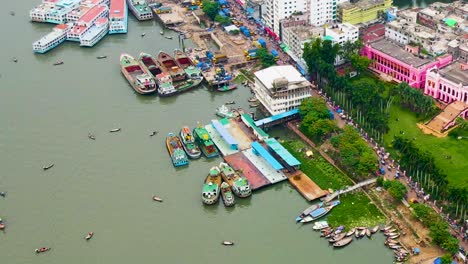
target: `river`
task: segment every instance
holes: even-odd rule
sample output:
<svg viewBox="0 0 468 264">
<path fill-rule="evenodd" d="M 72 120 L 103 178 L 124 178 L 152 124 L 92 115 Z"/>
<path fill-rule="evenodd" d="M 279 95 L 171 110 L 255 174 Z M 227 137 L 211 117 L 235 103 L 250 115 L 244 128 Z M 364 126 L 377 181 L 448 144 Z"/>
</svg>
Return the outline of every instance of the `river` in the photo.
<svg viewBox="0 0 468 264">
<path fill-rule="evenodd" d="M 414 7 L 425 7 L 435 2 L 450 3 L 454 1 L 455 0 L 394 0 L 393 3 L 393 5 L 399 7 L 401 10 L 401 8 Z"/>
<path fill-rule="evenodd" d="M 66 43 L 44 55 L 35 55 L 31 50 L 31 43 L 51 30 L 51 25 L 29 22 L 29 10 L 40 1 L 26 0 L 2 2 L 3 14 L 0 18 L 3 43 L 0 52 L 0 191 L 8 191 L 7 198 L 0 198 L 0 215 L 7 223 L 6 232 L 0 232 L 0 255 L 3 263 L 71 263 L 207 263 L 221 261 L 225 263 L 347 263 L 351 264 L 392 263 L 392 252 L 383 246 L 383 237 L 380 233 L 374 240 L 362 239 L 341 250 L 334 250 L 309 227 L 294 224 L 294 217 L 309 204 L 286 182 L 256 192 L 251 199 L 239 200 L 235 208 L 225 209 L 222 204 L 210 207 L 203 206 L 200 199 L 201 184 L 210 167 L 219 163 L 221 159 L 192 161 L 188 168 L 176 169 L 172 167 L 164 145 L 165 134 L 177 131 L 184 125 L 196 125 L 197 121 L 206 123 L 215 118 L 214 109 L 225 101 L 235 100 L 245 107 L 250 93 L 244 88 L 223 94 L 210 92 L 203 87 L 176 97 L 161 99 L 157 97 L 136 95 L 119 72 L 118 55 L 125 51 L 136 56 L 141 50 L 155 54 L 160 50 L 170 50 L 177 46 L 176 41 L 162 38 L 159 25 L 154 21 L 139 23 L 132 17 L 129 22 L 129 34 L 108 36 L 94 48 L 80 48 L 77 43 Z M 39 247 L 52 247 L 52 251 L 37 257 L 33 251 Z M 235 247 L 224 247 L 219 244 L 223 239 L 236 241 Z M 150 200 L 154 193 L 164 198 L 164 203 L 155 203 Z M 88 231 L 95 231 L 95 237 L 86 243 L 83 238 Z M 56 166 L 47 171 L 42 171 L 42 166 L 53 162 Z M 107 131 L 121 126 L 122 132 L 112 134 Z M 95 142 L 86 138 L 89 131 L 96 135 Z M 150 131 L 160 130 L 156 137 L 149 137 Z M 59 66 L 51 66 L 60 59 L 66 63 Z M 108 59 L 96 60 L 98 55 L 107 55 Z M 16 15 L 10 16 L 9 11 L 14 11 Z"/>
</svg>

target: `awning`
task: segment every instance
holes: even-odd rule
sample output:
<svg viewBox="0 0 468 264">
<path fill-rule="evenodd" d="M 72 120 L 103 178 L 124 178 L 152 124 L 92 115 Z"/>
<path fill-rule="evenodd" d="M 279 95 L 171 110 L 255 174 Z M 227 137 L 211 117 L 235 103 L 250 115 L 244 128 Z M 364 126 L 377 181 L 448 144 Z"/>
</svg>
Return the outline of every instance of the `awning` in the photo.
<svg viewBox="0 0 468 264">
<path fill-rule="evenodd" d="M 265 26 L 265 30 L 268 35 L 272 37 L 277 41 L 279 40 L 279 38 L 276 33 L 271 30 L 270 28 L 266 27 Z"/>
</svg>

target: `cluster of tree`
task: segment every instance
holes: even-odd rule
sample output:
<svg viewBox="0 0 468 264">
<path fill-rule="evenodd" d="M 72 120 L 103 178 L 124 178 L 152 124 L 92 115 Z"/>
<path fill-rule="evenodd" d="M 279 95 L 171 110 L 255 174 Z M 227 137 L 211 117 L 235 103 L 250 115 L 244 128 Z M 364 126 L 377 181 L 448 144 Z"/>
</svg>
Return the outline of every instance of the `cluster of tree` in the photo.
<svg viewBox="0 0 468 264">
<path fill-rule="evenodd" d="M 334 121 L 330 119 L 330 113 L 327 107 L 324 99 L 320 98 L 313 97 L 303 100 L 299 108 L 299 112 L 302 118 L 301 127 L 300 126 L 301 131 L 309 137 L 316 141 L 321 141 L 329 135 L 334 132 L 340 131 L 339 129 Z"/>
<path fill-rule="evenodd" d="M 373 172 L 375 172 L 378 168 L 378 161 L 376 155 L 372 149 L 361 137 L 354 127 L 346 125 L 344 128 L 342 133 L 332 136 L 331 141 L 332 145 L 340 151 L 334 153 L 335 157 L 345 170 L 352 173 L 354 179 L 359 180 Z"/>
<path fill-rule="evenodd" d="M 399 181 L 395 180 L 387 180 L 383 182 L 383 186 L 394 199 L 400 201 L 404 198 L 407 192 L 407 189 L 405 185 Z"/>
<path fill-rule="evenodd" d="M 433 209 L 428 206 L 424 204 L 413 204 L 412 207 L 414 216 L 420 220 L 424 226 L 428 227 L 430 231 L 429 235 L 434 243 L 438 245 L 452 254 L 454 254 L 458 251 L 458 247 L 459 241 L 454 237 L 450 233 L 448 224 L 442 220 L 442 219 Z"/>
<path fill-rule="evenodd" d="M 398 96 L 400 103 L 403 107 L 407 108 L 414 112 L 418 114 L 423 114 L 425 117 L 434 115 L 437 111 L 437 108 L 433 99 L 429 96 L 425 96 L 420 90 L 410 87 L 406 82 L 402 82 L 392 90 L 393 94 Z"/>
<path fill-rule="evenodd" d="M 230 25 L 232 20 L 228 17 L 219 15 L 219 12 L 221 7 L 218 2 L 209 0 L 203 0 L 203 7 L 202 9 L 207 16 L 213 21 L 215 21 L 225 26 Z"/>
<path fill-rule="evenodd" d="M 374 81 L 366 80 L 360 80 L 352 83 L 347 75 L 339 76 L 335 70 L 334 63 L 337 56 L 340 56 L 350 62 L 355 71 L 359 73 L 363 71 L 368 67 L 370 60 L 366 57 L 360 56 L 359 52 L 362 47 L 360 42 L 353 43 L 349 42 L 344 43 L 342 48 L 337 44 L 333 45 L 331 41 L 318 38 L 311 42 L 305 44 L 303 56 L 309 70 L 310 76 L 322 86 L 329 95 L 334 96 L 339 93 L 344 93 L 346 100 L 350 102 L 345 110 L 355 116 L 357 112 L 366 112 L 365 121 L 378 131 L 384 133 L 388 131 L 388 121 L 387 106 L 388 98 L 382 96 L 383 88 L 382 84 Z M 332 98 L 336 101 L 341 101 L 336 98 Z"/>
<path fill-rule="evenodd" d="M 270 54 L 266 48 L 259 48 L 256 54 L 259 58 L 263 67 L 266 68 L 276 64 L 275 58 L 271 53 Z"/>
<path fill-rule="evenodd" d="M 424 152 L 417 148 L 413 142 L 414 141 L 398 136 L 394 138 L 393 146 L 398 152 L 398 157 L 400 160 L 400 165 L 405 168 L 409 168 L 407 174 L 415 176 L 414 178 L 420 182 L 425 188 L 426 192 L 430 193 L 435 198 L 450 201 L 448 209 L 454 217 L 464 217 L 463 212 L 458 207 L 459 204 L 464 205 L 468 205 L 468 190 L 465 188 L 457 186 L 449 185 L 445 174 L 436 166 L 434 158 L 429 152 Z"/>
</svg>

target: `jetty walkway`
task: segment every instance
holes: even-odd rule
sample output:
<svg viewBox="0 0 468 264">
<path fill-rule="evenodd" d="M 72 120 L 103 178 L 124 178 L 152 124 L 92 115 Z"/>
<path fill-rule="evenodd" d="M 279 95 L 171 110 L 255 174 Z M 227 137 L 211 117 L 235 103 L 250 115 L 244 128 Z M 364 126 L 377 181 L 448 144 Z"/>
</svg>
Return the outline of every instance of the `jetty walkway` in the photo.
<svg viewBox="0 0 468 264">
<path fill-rule="evenodd" d="M 357 189 L 362 187 L 376 182 L 377 178 L 371 178 L 373 179 L 369 179 L 356 184 L 345 189 L 339 190 L 327 195 L 323 200 L 325 202 L 329 202 L 335 198 L 340 195 Z"/>
</svg>

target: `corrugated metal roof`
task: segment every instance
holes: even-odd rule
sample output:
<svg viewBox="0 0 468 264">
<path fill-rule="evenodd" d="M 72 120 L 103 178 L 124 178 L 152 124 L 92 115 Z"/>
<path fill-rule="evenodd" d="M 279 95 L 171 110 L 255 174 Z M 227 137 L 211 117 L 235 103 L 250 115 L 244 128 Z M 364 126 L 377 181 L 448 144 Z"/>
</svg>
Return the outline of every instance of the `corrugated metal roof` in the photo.
<svg viewBox="0 0 468 264">
<path fill-rule="evenodd" d="M 269 135 L 261 129 L 256 126 L 254 120 L 252 118 L 249 114 L 242 114 L 242 116 L 249 124 L 252 128 L 253 129 L 261 136 L 268 139 Z"/>
<path fill-rule="evenodd" d="M 211 123 L 212 125 L 226 142 L 227 144 L 232 145 L 238 145 L 238 144 L 237 140 L 232 137 L 232 136 L 221 123 L 217 120 L 212 120 Z"/>
<path fill-rule="evenodd" d="M 298 160 L 283 147 L 277 140 L 273 138 L 270 138 L 266 140 L 265 141 L 270 148 L 277 154 L 290 166 L 297 166 L 301 164 Z"/>
<path fill-rule="evenodd" d="M 284 168 L 266 149 L 258 142 L 257 143 L 256 141 L 251 143 L 252 148 L 257 151 L 259 155 L 265 159 L 275 170 L 280 170 Z"/>
<path fill-rule="evenodd" d="M 268 117 L 254 122 L 256 126 L 261 126 L 265 124 L 271 123 L 271 122 L 279 120 L 283 118 L 288 117 L 299 113 L 297 108 L 286 112 L 285 112 L 275 115 Z"/>
</svg>

